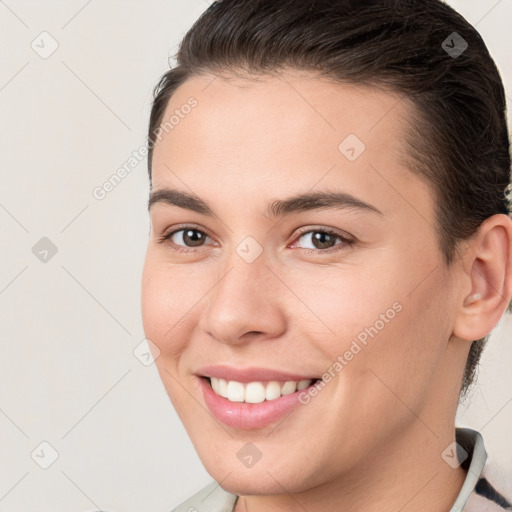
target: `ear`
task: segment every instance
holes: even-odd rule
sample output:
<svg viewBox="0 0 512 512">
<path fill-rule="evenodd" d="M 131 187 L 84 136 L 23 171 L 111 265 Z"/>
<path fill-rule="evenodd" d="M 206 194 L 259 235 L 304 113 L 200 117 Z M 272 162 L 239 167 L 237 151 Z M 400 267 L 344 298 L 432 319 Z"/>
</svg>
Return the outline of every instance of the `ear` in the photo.
<svg viewBox="0 0 512 512">
<path fill-rule="evenodd" d="M 482 338 L 491 332 L 507 308 L 512 295 L 512 221 L 506 214 L 496 214 L 484 221 L 480 226 L 476 234 L 468 242 L 462 259 L 464 272 L 459 301 L 459 309 L 456 316 L 453 329 L 453 334 L 462 339 L 470 341 Z"/>
</svg>

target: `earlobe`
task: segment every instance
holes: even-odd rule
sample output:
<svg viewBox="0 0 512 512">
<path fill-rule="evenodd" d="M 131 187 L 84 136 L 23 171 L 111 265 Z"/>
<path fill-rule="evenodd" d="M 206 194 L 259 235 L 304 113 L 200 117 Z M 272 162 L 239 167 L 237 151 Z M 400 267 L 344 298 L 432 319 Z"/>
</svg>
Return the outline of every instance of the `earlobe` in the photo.
<svg viewBox="0 0 512 512">
<path fill-rule="evenodd" d="M 467 340 L 474 340 L 479 339 L 489 334 L 496 325 L 507 308 L 512 294 L 512 220 L 504 214 L 496 214 L 482 223 L 477 234 L 470 242 L 463 257 L 463 268 L 468 269 L 464 272 L 465 294 L 461 298 L 460 306 L 454 325 L 453 334 L 459 338 Z"/>
</svg>

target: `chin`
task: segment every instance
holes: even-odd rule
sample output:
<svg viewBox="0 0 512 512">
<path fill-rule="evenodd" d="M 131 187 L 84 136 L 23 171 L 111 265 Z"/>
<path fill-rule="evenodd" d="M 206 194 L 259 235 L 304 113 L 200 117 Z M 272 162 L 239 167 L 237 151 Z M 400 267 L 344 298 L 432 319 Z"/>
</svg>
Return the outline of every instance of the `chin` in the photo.
<svg viewBox="0 0 512 512">
<path fill-rule="evenodd" d="M 283 487 L 288 492 L 296 493 L 304 491 L 309 487 L 307 484 L 307 477 L 292 474 L 284 467 L 278 464 L 268 463 L 264 465 L 260 462 L 251 468 L 247 468 L 240 464 L 227 464 L 221 465 L 213 463 L 207 464 L 203 462 L 207 471 L 213 479 L 217 481 L 224 490 L 233 494 L 240 495 L 277 495 L 283 493 Z"/>
<path fill-rule="evenodd" d="M 273 479 L 266 471 L 264 475 L 249 474 L 241 475 L 232 473 L 229 477 L 224 476 L 220 481 L 213 477 L 216 481 L 220 483 L 222 488 L 228 492 L 238 495 L 277 495 L 282 494 L 284 486 L 289 493 L 290 489 L 286 481 L 280 485 L 281 479 Z M 222 474 L 218 474 L 218 478 L 222 478 Z M 298 492 L 292 488 L 290 492 Z"/>
</svg>

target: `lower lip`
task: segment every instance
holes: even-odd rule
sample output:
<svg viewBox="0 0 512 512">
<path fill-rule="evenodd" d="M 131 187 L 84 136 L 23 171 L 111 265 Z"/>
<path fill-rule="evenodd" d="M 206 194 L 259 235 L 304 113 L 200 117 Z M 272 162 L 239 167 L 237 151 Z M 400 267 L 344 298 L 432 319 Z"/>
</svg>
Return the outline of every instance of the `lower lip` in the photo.
<svg viewBox="0 0 512 512">
<path fill-rule="evenodd" d="M 240 429 L 257 429 L 265 427 L 274 422 L 278 421 L 287 415 L 296 407 L 300 404 L 298 397 L 300 393 L 307 392 L 308 388 L 293 393 L 288 395 L 284 395 L 274 400 L 264 401 L 260 403 L 232 402 L 227 399 L 216 394 L 211 387 L 209 380 L 201 376 L 199 379 L 205 401 L 215 418 L 227 425 Z"/>
</svg>

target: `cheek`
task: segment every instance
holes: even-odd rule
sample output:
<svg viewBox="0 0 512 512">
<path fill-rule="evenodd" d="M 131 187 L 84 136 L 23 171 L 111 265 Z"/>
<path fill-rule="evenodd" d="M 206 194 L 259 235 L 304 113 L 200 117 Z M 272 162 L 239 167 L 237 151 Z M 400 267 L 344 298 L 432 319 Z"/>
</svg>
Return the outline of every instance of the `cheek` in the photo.
<svg viewBox="0 0 512 512">
<path fill-rule="evenodd" d="M 364 364 L 367 369 L 371 370 L 369 377 L 373 379 L 380 390 L 391 402 L 395 401 L 392 395 L 396 394 L 414 410 L 418 410 L 425 397 L 429 393 L 435 374 L 442 362 L 449 333 L 449 316 L 445 306 L 443 295 L 440 289 L 444 284 L 431 275 L 431 282 L 425 282 L 409 295 L 410 289 L 404 289 L 400 299 L 401 310 L 380 330 L 376 336 L 368 339 Z M 378 327 L 383 325 L 373 324 Z"/>
<path fill-rule="evenodd" d="M 145 335 L 157 345 L 162 355 L 175 355 L 182 350 L 190 336 L 189 330 L 193 324 L 194 306 L 207 291 L 200 288 L 201 281 L 194 277 L 190 271 L 182 267 L 178 268 L 160 261 L 148 251 L 142 275 L 141 304 L 142 318 Z"/>
<path fill-rule="evenodd" d="M 160 261 L 149 249 L 145 261 L 142 275 L 141 292 L 141 305 L 142 319 L 145 336 L 155 344 L 160 352 L 155 361 L 161 380 L 174 407 L 184 423 L 186 419 L 181 415 L 190 405 L 190 396 L 184 390 L 184 385 L 188 389 L 196 383 L 192 382 L 184 382 L 178 367 L 191 336 L 193 309 L 193 305 L 197 300 L 197 287 L 188 272 Z"/>
<path fill-rule="evenodd" d="M 401 293 L 399 287 L 392 285 L 395 281 L 392 267 L 382 258 L 373 268 L 359 264 L 347 264 L 318 267 L 312 266 L 306 270 L 297 268 L 287 273 L 284 279 L 287 283 L 293 283 L 294 296 L 289 295 L 289 307 L 294 303 L 295 309 L 289 308 L 292 319 L 299 328 L 308 329 L 316 342 L 331 359 L 348 349 L 353 339 L 359 339 L 362 343 L 371 337 L 367 330 L 375 331 L 375 323 L 378 332 L 386 331 L 399 315 Z M 300 298 L 301 302 L 297 301 L 296 297 Z"/>
<path fill-rule="evenodd" d="M 435 262 L 430 260 L 428 265 L 415 263 L 417 258 L 383 252 L 377 262 L 373 259 L 373 265 L 349 266 L 314 269 L 300 275 L 290 272 L 286 279 L 288 283 L 294 283 L 293 290 L 303 301 L 293 314 L 299 328 L 309 331 L 310 338 L 333 365 L 342 355 L 345 374 L 355 386 L 365 379 L 377 379 L 372 370 L 394 389 L 405 387 L 412 393 L 427 382 L 442 354 L 444 339 L 449 330 L 448 320 L 443 312 L 443 276 L 438 272 L 434 272 L 425 279 L 426 269 L 435 268 Z"/>
</svg>

